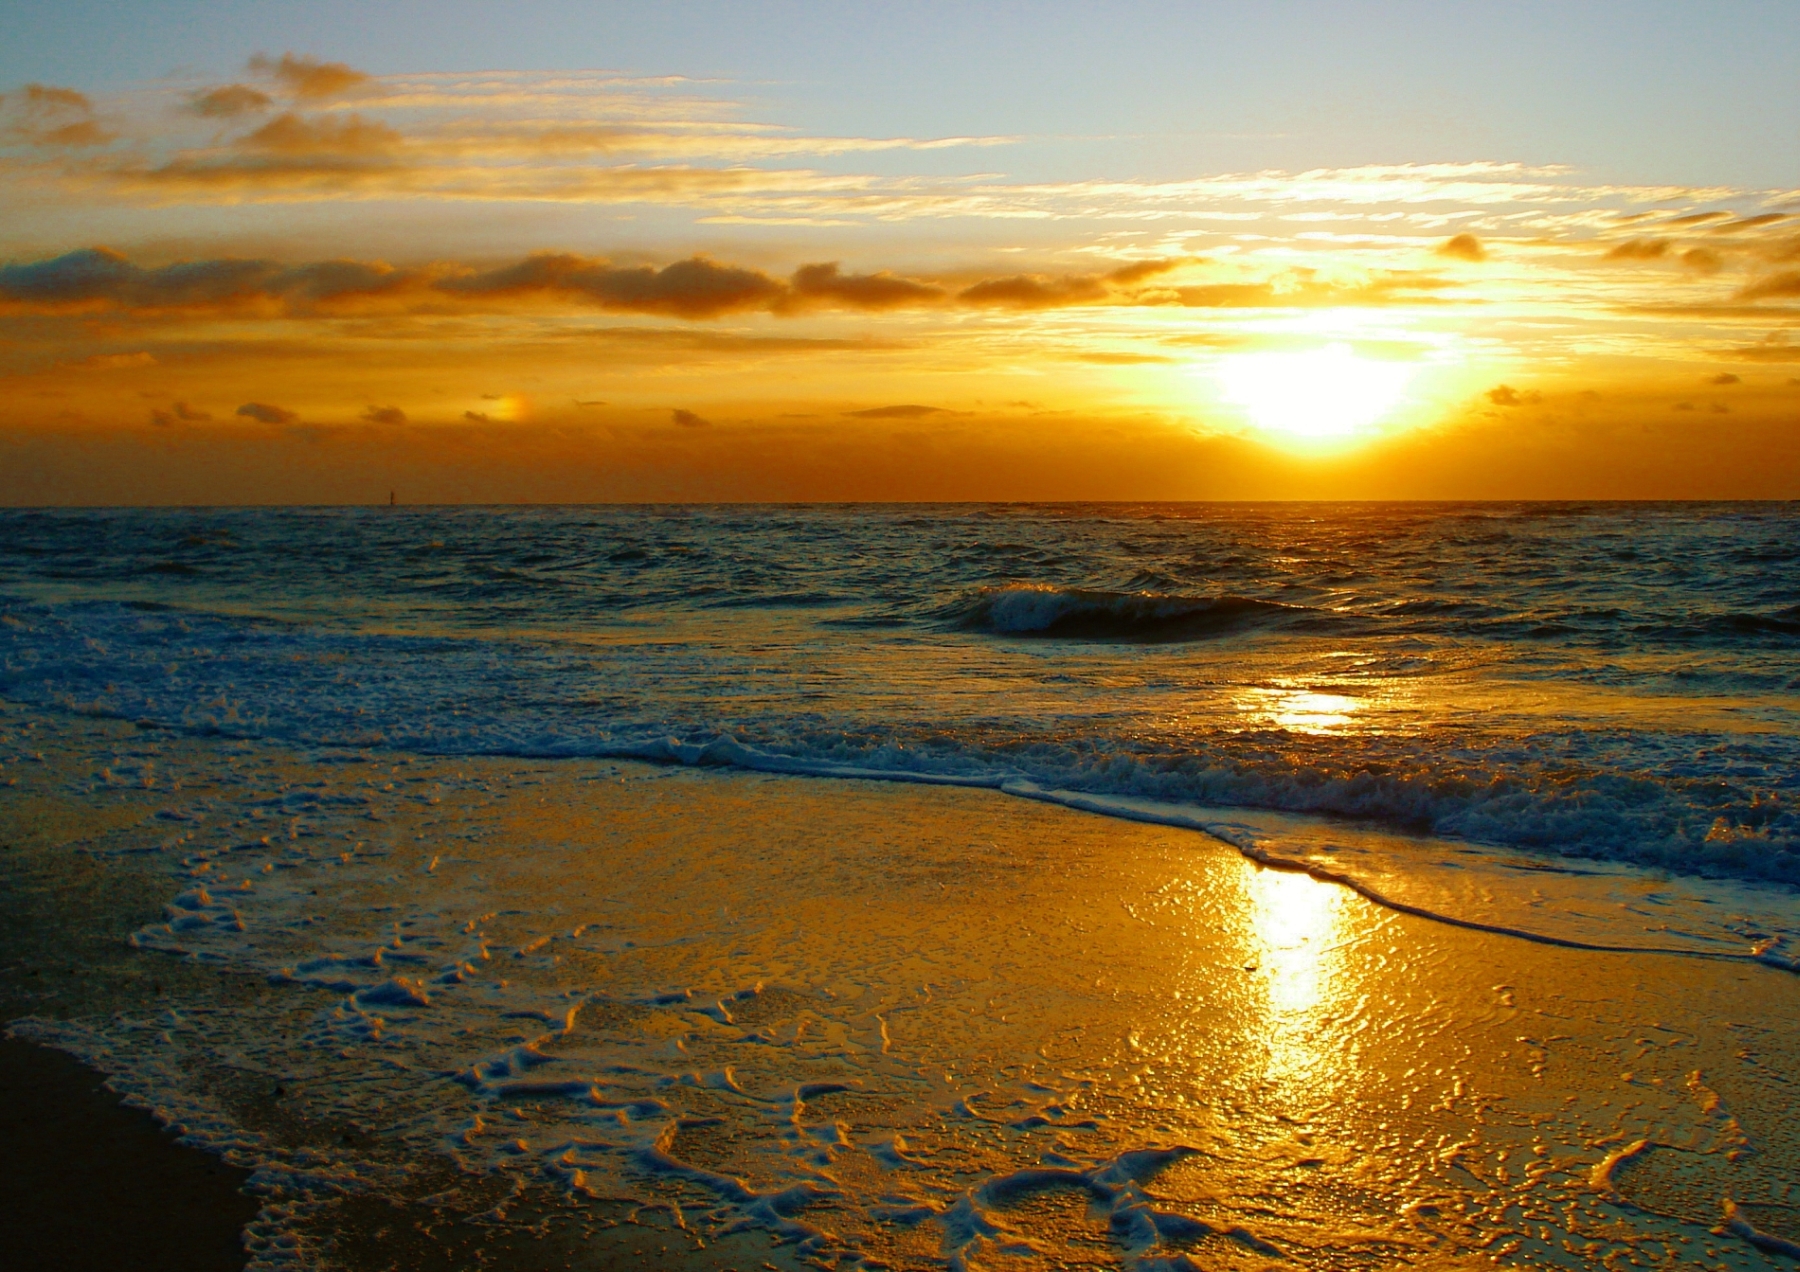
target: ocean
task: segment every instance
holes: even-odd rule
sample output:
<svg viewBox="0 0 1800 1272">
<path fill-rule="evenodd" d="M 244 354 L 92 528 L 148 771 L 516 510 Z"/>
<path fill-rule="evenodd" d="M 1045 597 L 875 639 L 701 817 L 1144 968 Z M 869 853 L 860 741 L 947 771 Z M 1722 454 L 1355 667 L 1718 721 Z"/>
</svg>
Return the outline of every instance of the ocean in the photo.
<svg viewBox="0 0 1800 1272">
<path fill-rule="evenodd" d="M 1800 509 L 1788 504 L 1419 505 L 1415 504 L 24 511 L 0 513 L 0 693 L 9 699 L 204 733 L 301 745 L 406 749 L 439 755 L 620 756 L 726 762 L 765 753 L 790 772 L 844 768 L 1332 816 L 1531 852 L 1659 865 L 1682 873 L 1800 881 Z"/>
<path fill-rule="evenodd" d="M 0 686 L 9 774 L 26 773 L 41 735 L 68 799 L 133 801 L 141 820 L 82 840 L 88 853 L 154 861 L 171 879 L 167 913 L 134 934 L 137 948 L 254 976 L 280 1004 L 108 1021 L 41 1021 L 24 1031 L 96 1062 L 196 1136 L 262 1170 L 272 1207 L 252 1243 L 261 1266 L 328 1265 L 331 1198 L 381 1191 L 419 1203 L 408 1164 L 427 1157 L 517 1190 L 667 1211 L 698 1239 L 770 1239 L 818 1266 L 1049 1266 L 1098 1237 L 1112 1261 L 1297 1258 L 1320 1267 L 1478 1257 L 1567 1266 L 1583 1240 L 1656 1264 L 1724 1221 L 1769 1241 L 1800 1194 L 1794 1145 L 1764 1146 L 1715 1078 L 1676 1055 L 1648 1088 L 1645 1027 L 1729 1054 L 1741 1027 L 1779 1038 L 1800 946 L 1800 508 L 1794 504 L 1227 504 L 71 510 L 0 511 Z M 1473 945 L 1453 967 L 1398 924 L 1589 969 L 1630 966 L 1618 1003 L 1674 992 L 1647 1025 L 1618 1005 L 1576 1011 L 1578 1111 L 1476 1119 L 1501 1157 L 1496 1171 L 1457 1157 L 1483 1136 L 1400 1141 L 1427 1079 L 1457 1093 L 1486 1081 L 1517 1110 L 1552 1046 L 1548 1024 L 1511 1035 L 1517 997 L 1567 998 L 1545 961 L 1503 977 Z M 285 1090 L 305 1087 L 388 1149 L 285 1148 L 188 1076 L 197 1054 L 232 1055 Z M 1673 1144 L 1739 1174 L 1722 1219 L 1717 1174 L 1655 1184 L 1705 1201 L 1626 1205 L 1619 1182 Z M 1372 1012 L 1394 1050 L 1362 1065 L 1394 1088 L 1349 1098 L 1323 1062 Z M 1474 1004 L 1493 1045 L 1448 1047 L 1429 1003 L 1383 1015 L 1374 985 Z M 1063 1190 L 1088 1198 L 1053 1251 L 1014 1211 Z M 1277 1138 L 1304 1176 L 1348 1172 L 1307 1204 L 1268 1201 Z M 1179 951 L 1113 924 L 1156 924 L 1200 843 Z M 432 1176 L 443 1207 L 505 1221 L 506 1198 Z M 1166 1024 L 1214 994 L 1218 1036 Z M 1741 1098 L 1777 1123 L 1792 1102 L 1771 1086 Z M 1577 1198 L 1552 1236 L 1538 1188 Z M 1270 978 L 1265 998 L 1222 989 L 1224 974 Z M 1203 977 L 1192 951 L 1242 939 Z M 1184 1209 L 1154 1188 L 1194 1177 Z"/>
</svg>

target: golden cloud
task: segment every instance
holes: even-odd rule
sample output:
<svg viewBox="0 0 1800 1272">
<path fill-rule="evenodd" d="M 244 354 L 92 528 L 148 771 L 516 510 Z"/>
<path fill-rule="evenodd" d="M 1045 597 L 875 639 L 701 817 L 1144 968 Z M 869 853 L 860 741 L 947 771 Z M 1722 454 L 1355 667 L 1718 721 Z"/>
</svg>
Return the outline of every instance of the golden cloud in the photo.
<svg viewBox="0 0 1800 1272">
<path fill-rule="evenodd" d="M 1094 276 L 1076 275 L 1053 278 L 1040 275 L 1021 274 L 978 282 L 961 290 L 956 297 L 962 303 L 973 306 L 1019 309 L 1042 309 L 1094 302 L 1106 299 L 1109 293 L 1101 280 Z"/>
<path fill-rule="evenodd" d="M 95 354 L 68 365 L 77 369 L 94 370 L 115 370 L 139 368 L 155 364 L 157 360 L 149 351 L 134 351 L 136 352 L 113 354 Z"/>
<path fill-rule="evenodd" d="M 789 280 L 697 255 L 665 266 L 617 266 L 604 259 L 565 253 L 537 253 L 504 267 L 480 270 L 452 262 L 405 269 L 377 261 L 333 260 L 292 265 L 266 260 L 223 258 L 144 268 L 109 248 L 88 248 L 43 261 L 0 265 L 0 314 L 45 315 L 111 312 L 151 316 L 300 316 L 353 312 L 434 312 L 450 306 L 495 310 L 537 305 L 589 305 L 612 311 L 701 321 L 744 312 L 790 313 L 821 307 L 871 311 L 944 305 L 1029 310 L 1096 304 L 1252 307 L 1406 303 L 1448 283 L 1428 276 L 1389 272 L 1352 285 L 1318 283 L 1308 271 L 1293 271 L 1272 282 L 1132 291 L 1132 284 L 1168 271 L 1182 262 L 1163 259 L 1135 262 L 1103 274 L 1050 276 L 1024 274 L 979 280 L 954 291 L 935 282 L 906 278 L 890 272 L 843 275 L 835 264 L 802 265 Z"/>
<path fill-rule="evenodd" d="M 1795 361 L 1800 361 L 1800 344 L 1791 343 L 1785 330 L 1771 333 L 1755 345 L 1725 351 L 1726 356 L 1745 361 L 1777 363 Z"/>
<path fill-rule="evenodd" d="M 83 148 L 104 144 L 115 137 L 98 124 L 92 102 L 87 96 L 73 89 L 29 83 L 17 91 L 0 95 L 0 135 L 15 143 L 41 147 Z"/>
<path fill-rule="evenodd" d="M 267 94 L 250 86 L 234 83 L 195 93 L 190 96 L 186 104 L 187 111 L 203 117 L 232 119 L 264 110 L 273 105 L 273 99 Z"/>
<path fill-rule="evenodd" d="M 402 137 L 396 130 L 382 123 L 368 121 L 354 114 L 342 118 L 326 117 L 308 118 L 292 112 L 285 112 L 239 140 L 236 144 L 243 149 L 283 154 L 362 156 L 384 154 L 402 145 Z"/>
<path fill-rule="evenodd" d="M 180 422 L 206 422 L 212 419 L 211 413 L 190 406 L 187 402 L 176 400 L 168 410 L 155 409 L 151 411 L 151 423 L 161 427 L 168 427 Z"/>
<path fill-rule="evenodd" d="M 1166 355 L 1111 351 L 1084 351 L 1072 355 L 1076 360 L 1101 365 L 1111 365 L 1124 366 L 1178 363 L 1180 359 Z"/>
<path fill-rule="evenodd" d="M 913 404 L 899 404 L 888 406 L 869 408 L 846 412 L 846 414 L 854 418 L 877 420 L 887 420 L 898 419 L 905 420 L 918 419 L 933 415 L 950 413 L 944 408 Z"/>
<path fill-rule="evenodd" d="M 850 174 L 762 164 L 790 156 L 998 145 L 1010 137 L 821 137 L 741 117 L 742 103 L 671 90 L 686 82 L 599 74 L 507 73 L 373 77 L 348 65 L 289 54 L 251 59 L 258 84 L 228 83 L 197 93 L 167 90 L 178 110 L 146 113 L 137 102 L 132 132 L 103 156 L 11 158 L 11 174 L 54 183 L 70 198 L 196 202 L 405 199 L 607 202 L 705 208 L 710 221 L 807 223 L 952 217 L 1158 219 L 1174 216 L 1255 218 L 1270 209 L 1304 205 L 1324 209 L 1408 208 L 1421 225 L 1442 225 L 1451 209 L 1546 208 L 1722 199 L 1742 192 L 1714 188 L 1582 186 L 1564 169 L 1488 162 L 1383 165 L 1287 172 L 1228 173 L 1164 182 L 1016 183 L 993 177 Z M 31 134 L 48 145 L 84 146 L 109 137 L 92 118 L 92 104 L 71 90 L 36 88 L 42 108 L 77 112 Z M 978 293 L 978 304 L 1024 309 L 1051 306 L 1083 288 L 1078 282 L 1023 274 Z M 273 108 L 278 97 L 288 111 L 226 142 L 193 135 L 193 122 L 245 120 Z M 366 113 L 346 121 L 321 116 L 352 95 Z M 595 155 L 629 155 L 643 162 L 594 164 Z M 187 127 L 159 131 L 168 120 Z"/>
<path fill-rule="evenodd" d="M 266 424 L 285 424 L 294 422 L 300 419 L 298 413 L 279 406 L 258 402 L 250 402 L 239 406 L 234 413 L 237 416 L 253 419 Z"/>
<path fill-rule="evenodd" d="M 1410 271 L 1375 271 L 1359 281 L 1336 282 L 1320 279 L 1314 270 L 1299 267 L 1258 283 L 1226 283 L 1173 288 L 1173 301 L 1183 307 L 1220 309 L 1362 307 L 1439 303 L 1436 293 L 1459 286 L 1454 280 Z"/>
<path fill-rule="evenodd" d="M 1669 245 L 1666 240 L 1643 238 L 1634 238 L 1618 244 L 1606 252 L 1605 256 L 1607 260 L 1646 261 L 1661 259 L 1668 253 Z"/>
<path fill-rule="evenodd" d="M 499 270 L 448 277 L 437 281 L 436 289 L 449 295 L 473 298 L 498 298 L 548 295 L 588 301 L 603 308 L 692 319 L 716 317 L 727 313 L 770 307 L 783 298 L 787 290 L 782 283 L 758 271 L 726 266 L 698 256 L 657 269 L 648 266 L 620 268 L 603 261 L 569 254 L 544 253 Z"/>
<path fill-rule="evenodd" d="M 1785 271 L 1758 280 L 1746 286 L 1737 293 L 1739 299 L 1753 301 L 1777 298 L 1791 298 L 1800 297 L 1800 271 Z"/>
<path fill-rule="evenodd" d="M 1117 292 L 1177 268 L 1188 262 L 1177 258 L 1157 258 L 1132 262 L 1104 274 L 1048 276 L 1036 274 L 1020 274 L 977 282 L 962 289 L 956 299 L 965 305 L 1023 310 L 1046 309 L 1103 302 L 1114 298 Z"/>
<path fill-rule="evenodd" d="M 246 68 L 277 83 L 296 99 L 302 101 L 315 101 L 336 97 L 371 84 L 373 78 L 340 62 L 325 62 L 285 52 L 278 60 L 262 54 L 253 55 Z"/>
<path fill-rule="evenodd" d="M 837 262 L 801 266 L 795 273 L 791 283 L 793 305 L 831 304 L 847 308 L 877 311 L 934 304 L 944 300 L 947 294 L 942 287 L 899 277 L 886 271 L 872 274 L 841 274 Z"/>
<path fill-rule="evenodd" d="M 1437 249 L 1438 254 L 1452 258 L 1477 263 L 1485 260 L 1487 255 L 1479 239 L 1472 233 L 1460 233 L 1443 242 Z"/>
<path fill-rule="evenodd" d="M 1684 267 L 1695 274 L 1710 276 L 1719 272 L 1723 266 L 1723 262 L 1718 253 L 1705 248 L 1694 248 L 1682 253 L 1681 260 Z"/>
</svg>

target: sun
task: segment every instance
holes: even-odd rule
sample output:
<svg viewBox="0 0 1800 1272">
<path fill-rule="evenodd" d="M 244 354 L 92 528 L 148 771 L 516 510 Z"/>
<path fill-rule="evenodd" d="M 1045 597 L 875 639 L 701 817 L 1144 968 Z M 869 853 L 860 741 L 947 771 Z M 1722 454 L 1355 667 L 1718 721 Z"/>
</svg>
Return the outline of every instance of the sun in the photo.
<svg viewBox="0 0 1800 1272">
<path fill-rule="evenodd" d="M 1416 372 L 1413 363 L 1370 359 L 1358 356 L 1346 343 L 1334 343 L 1318 349 L 1297 352 L 1236 354 L 1221 359 L 1211 372 L 1226 399 L 1242 407 L 1260 430 L 1301 438 L 1323 439 L 1349 436 L 1379 422 L 1398 405 Z"/>
</svg>

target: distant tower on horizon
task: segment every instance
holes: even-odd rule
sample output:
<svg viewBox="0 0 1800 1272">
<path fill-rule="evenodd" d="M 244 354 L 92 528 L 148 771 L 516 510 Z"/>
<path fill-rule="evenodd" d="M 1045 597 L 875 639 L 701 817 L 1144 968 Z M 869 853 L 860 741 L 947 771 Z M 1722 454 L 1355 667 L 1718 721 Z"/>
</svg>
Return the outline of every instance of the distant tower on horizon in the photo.
<svg viewBox="0 0 1800 1272">
<path fill-rule="evenodd" d="M 393 507 L 396 506 L 396 496 L 394 491 L 390 491 L 389 507 Z"/>
</svg>

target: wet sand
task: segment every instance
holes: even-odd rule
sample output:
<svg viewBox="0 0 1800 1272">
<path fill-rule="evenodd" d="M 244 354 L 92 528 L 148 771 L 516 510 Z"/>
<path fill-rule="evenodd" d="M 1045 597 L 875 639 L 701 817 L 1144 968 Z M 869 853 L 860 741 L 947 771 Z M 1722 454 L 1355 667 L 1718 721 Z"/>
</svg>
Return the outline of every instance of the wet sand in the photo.
<svg viewBox="0 0 1800 1272">
<path fill-rule="evenodd" d="M 142 1269 L 146 1272 L 227 1272 L 244 1267 L 246 1256 L 238 1235 L 261 1207 L 242 1188 L 250 1175 L 199 1149 L 182 1146 L 148 1112 L 121 1107 L 119 1097 L 104 1089 L 104 1076 L 55 1051 L 16 1040 L 0 1039 L 0 1139 L 0 1230 L 7 1266 L 49 1272 L 88 1272 L 95 1269 Z"/>
<path fill-rule="evenodd" d="M 1800 1074 L 1800 978 L 1774 968 L 1555 949 L 1394 913 L 1331 883 L 1260 868 L 1216 839 L 968 791 L 578 762 L 325 756 L 145 735 L 115 722 L 53 722 L 14 712 L 7 747 L 45 757 L 9 766 L 0 837 L 41 945 L 8 956 L 56 983 L 6 1001 L 22 1032 L 79 1052 L 232 1161 L 263 1170 L 250 1242 L 259 1266 L 454 1267 L 480 1257 L 497 1266 L 1152 1267 L 1604 1266 L 1763 1267 L 1800 1233 L 1800 1129 L 1791 1115 Z"/>
</svg>

